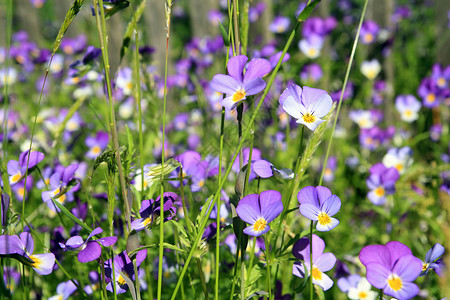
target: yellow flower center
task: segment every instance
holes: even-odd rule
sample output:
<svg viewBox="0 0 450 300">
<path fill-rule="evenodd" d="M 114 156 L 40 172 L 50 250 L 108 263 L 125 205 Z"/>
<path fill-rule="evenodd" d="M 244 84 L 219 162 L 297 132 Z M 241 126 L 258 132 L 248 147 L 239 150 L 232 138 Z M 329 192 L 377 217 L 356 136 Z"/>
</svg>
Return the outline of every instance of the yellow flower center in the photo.
<svg viewBox="0 0 450 300">
<path fill-rule="evenodd" d="M 311 48 L 309 49 L 308 50 L 308 57 L 313 58 L 311 57 L 315 57 L 317 53 L 316 49 L 312 48 Z"/>
<path fill-rule="evenodd" d="M 374 79 L 376 76 L 377 75 L 375 71 L 373 70 L 368 70 L 366 75 L 368 79 Z"/>
<path fill-rule="evenodd" d="M 405 110 L 404 115 L 407 117 L 411 117 L 413 113 L 412 112 L 410 109 L 406 109 L 408 110 Z"/>
<path fill-rule="evenodd" d="M 365 299 L 368 295 L 366 292 L 362 291 L 358 294 L 359 299 Z"/>
<path fill-rule="evenodd" d="M 394 274 L 391 274 L 388 279 L 388 284 L 391 289 L 395 291 L 399 291 L 402 287 L 403 286 L 401 278 Z"/>
<path fill-rule="evenodd" d="M 445 78 L 441 77 L 440 77 L 437 82 L 438 86 L 442 87 L 443 86 L 444 86 L 446 82 Z"/>
<path fill-rule="evenodd" d="M 308 113 L 304 115 L 303 116 L 303 120 L 307 123 L 313 123 L 315 120 L 317 118 L 309 113 Z"/>
<path fill-rule="evenodd" d="M 130 90 L 131 90 L 133 86 L 134 85 L 130 82 L 126 84 L 126 88 Z"/>
<path fill-rule="evenodd" d="M 371 145 L 373 143 L 373 139 L 371 137 L 367 137 L 365 140 L 365 142 L 367 145 Z"/>
<path fill-rule="evenodd" d="M 370 43 L 372 42 L 374 38 L 373 34 L 369 33 L 365 35 L 364 38 L 364 39 L 366 43 Z"/>
<path fill-rule="evenodd" d="M 331 219 L 329 215 L 327 213 L 323 212 L 321 212 L 318 216 L 318 221 L 320 224 L 321 225 L 327 225 L 331 223 Z"/>
<path fill-rule="evenodd" d="M 33 262 L 31 265 L 32 267 L 37 268 L 38 268 L 41 263 L 42 263 L 40 259 L 37 257 L 33 255 L 31 255 L 30 258 Z"/>
<path fill-rule="evenodd" d="M 25 61 L 25 59 L 23 55 L 19 55 L 16 57 L 16 60 L 19 64 L 23 64 Z"/>
<path fill-rule="evenodd" d="M 426 96 L 426 101 L 430 103 L 433 103 L 435 101 L 436 97 L 433 93 L 431 93 Z"/>
<path fill-rule="evenodd" d="M 378 197 L 383 197 L 385 194 L 385 189 L 382 187 L 381 186 L 377 187 L 374 191 L 375 195 Z"/>
<path fill-rule="evenodd" d="M 257 219 L 253 226 L 254 231 L 260 231 L 264 230 L 267 224 L 267 222 L 264 218 L 260 218 L 258 219 Z"/>
<path fill-rule="evenodd" d="M 403 170 L 404 167 L 403 164 L 399 163 L 395 165 L 395 167 L 399 172 Z"/>
<path fill-rule="evenodd" d="M 12 183 L 16 183 L 22 176 L 21 172 L 19 171 L 18 173 L 12 176 L 11 181 Z"/>
<path fill-rule="evenodd" d="M 422 267 L 422 271 L 426 271 L 429 265 L 428 263 L 424 263 Z"/>
<path fill-rule="evenodd" d="M 233 96 L 232 99 L 233 102 L 237 102 L 241 100 L 246 96 L 246 92 L 245 91 L 241 89 L 241 90 L 236 91 Z"/>
<path fill-rule="evenodd" d="M 145 225 L 146 227 L 150 222 L 151 224 L 152 219 L 151 216 L 147 218 L 143 221 L 144 226 Z"/>
<path fill-rule="evenodd" d="M 204 186 L 205 182 L 204 180 L 200 180 L 198 183 L 198 185 L 200 188 Z"/>
<path fill-rule="evenodd" d="M 17 193 L 21 199 L 22 198 L 23 198 L 25 191 L 23 187 L 21 187 L 17 189 Z"/>
<path fill-rule="evenodd" d="M 101 149 L 100 147 L 96 145 L 97 146 L 92 147 L 91 152 L 95 155 L 96 155 L 100 154 L 101 150 Z"/>
<path fill-rule="evenodd" d="M 126 283 L 126 282 L 122 275 L 120 275 L 118 279 L 117 278 L 117 282 L 120 284 L 118 285 L 125 285 Z"/>
<path fill-rule="evenodd" d="M 68 45 L 64 47 L 64 53 L 65 51 L 67 55 L 68 54 L 70 55 L 74 53 L 74 51 L 73 47 L 72 47 Z"/>
<path fill-rule="evenodd" d="M 322 273 L 317 267 L 313 267 L 312 271 L 312 275 L 313 279 L 320 281 L 322 278 Z"/>
</svg>

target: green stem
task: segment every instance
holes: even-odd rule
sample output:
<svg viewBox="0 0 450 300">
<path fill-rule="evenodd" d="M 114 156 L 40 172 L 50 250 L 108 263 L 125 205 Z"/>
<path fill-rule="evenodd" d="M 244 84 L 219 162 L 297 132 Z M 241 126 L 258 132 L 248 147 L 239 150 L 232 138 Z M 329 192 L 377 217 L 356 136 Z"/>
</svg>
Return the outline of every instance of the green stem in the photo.
<svg viewBox="0 0 450 300">
<path fill-rule="evenodd" d="M 11 40 L 12 30 L 12 0 L 7 0 L 6 17 L 6 38 L 5 61 L 5 74 L 3 91 L 4 99 L 3 134 L 2 146 L 3 150 L 3 159 L 7 162 L 7 144 L 8 146 L 7 139 L 7 134 L 8 126 L 7 128 L 8 121 L 7 123 L 8 118 L 7 118 L 9 102 L 9 80 L 5 77 L 9 77 L 10 55 Z"/>
<path fill-rule="evenodd" d="M 164 93 L 163 107 L 162 124 L 162 138 L 161 167 L 164 171 L 165 147 L 165 121 L 166 113 L 167 91 L 168 64 L 169 41 L 170 33 L 170 20 L 172 0 L 167 0 L 165 9 L 166 15 L 166 41 L 165 64 L 165 70 Z M 160 230 L 159 253 L 158 274 L 158 278 L 157 299 L 160 300 L 162 295 L 163 262 L 164 248 L 164 196 L 163 175 L 163 171 L 161 174 L 161 184 L 160 207 Z"/>
<path fill-rule="evenodd" d="M 313 223 L 314 223 L 311 219 L 310 226 L 310 235 L 309 233 L 310 241 L 310 272 L 309 276 L 310 294 L 310 300 L 312 300 L 314 295 L 313 284 L 313 244 L 313 240 L 312 236 L 313 232 Z"/>
<path fill-rule="evenodd" d="M 202 268 L 201 261 L 199 258 L 196 258 L 197 266 L 199 273 L 201 283 L 202 287 L 205 297 L 206 300 L 210 299 L 209 298 L 208 291 L 207 292 L 207 287 L 204 275 Z"/>
<path fill-rule="evenodd" d="M 365 0 L 357 31 L 353 45 L 351 53 L 344 80 L 339 101 L 335 118 L 333 124 L 332 130 L 330 136 L 330 141 L 329 141 L 323 166 L 319 182 L 319 186 L 322 184 L 323 178 L 327 164 L 328 157 L 330 152 L 332 141 L 340 111 L 343 100 L 343 96 L 345 92 L 351 68 L 359 39 L 360 32 L 367 8 L 368 0 Z"/>
<path fill-rule="evenodd" d="M 272 300 L 272 296 L 271 277 L 271 272 L 270 265 L 271 261 L 270 254 L 270 247 L 269 242 L 267 236 L 264 237 L 265 243 L 265 252 L 267 268 L 267 286 L 269 294 L 269 300 Z"/>
</svg>

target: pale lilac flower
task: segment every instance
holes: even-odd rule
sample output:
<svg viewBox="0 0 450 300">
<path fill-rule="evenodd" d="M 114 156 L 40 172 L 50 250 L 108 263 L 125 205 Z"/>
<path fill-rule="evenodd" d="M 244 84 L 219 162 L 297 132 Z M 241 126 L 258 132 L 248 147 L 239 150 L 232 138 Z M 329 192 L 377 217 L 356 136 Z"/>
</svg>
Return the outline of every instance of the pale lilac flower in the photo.
<svg viewBox="0 0 450 300">
<path fill-rule="evenodd" d="M 361 72 L 364 76 L 370 80 L 372 80 L 378 75 L 381 70 L 381 65 L 378 60 L 374 59 L 370 61 L 363 61 L 360 68 Z"/>
<path fill-rule="evenodd" d="M 67 280 L 69 281 L 59 283 L 56 291 L 57 295 L 52 296 L 47 299 L 49 300 L 65 300 L 69 298 L 77 289 L 77 287 L 71 280 Z"/>
<path fill-rule="evenodd" d="M 341 205 L 341 201 L 336 195 L 332 195 L 330 190 L 326 187 L 320 186 L 315 187 L 311 186 L 307 186 L 299 191 L 297 197 L 300 204 L 300 213 L 307 218 L 313 221 L 318 221 L 316 228 L 319 231 L 328 231 L 334 228 L 339 224 L 339 220 L 331 216 L 335 215 L 340 209 Z"/>
<path fill-rule="evenodd" d="M 441 244 L 437 243 L 426 253 L 425 260 L 423 263 L 421 276 L 425 276 L 428 272 L 430 270 L 434 270 L 440 277 L 443 270 L 443 262 L 441 258 L 445 251 L 444 247 Z"/>
<path fill-rule="evenodd" d="M 271 32 L 278 33 L 284 33 L 288 29 L 290 24 L 290 20 L 288 17 L 282 16 L 277 16 L 277 18 L 276 16 L 270 25 L 269 24 L 269 29 Z"/>
<path fill-rule="evenodd" d="M 395 167 L 398 171 L 400 175 L 405 173 L 406 169 L 407 169 L 412 165 L 413 161 L 412 154 L 412 150 L 410 147 L 406 146 L 405 147 L 399 148 L 393 148 L 389 149 L 387 153 L 383 158 L 382 162 L 387 168 L 391 167 Z"/>
<path fill-rule="evenodd" d="M 304 86 L 303 89 L 297 85 L 289 85 L 281 95 L 279 101 L 285 111 L 297 120 L 296 122 L 304 125 L 313 131 L 324 121 L 322 118 L 328 114 L 332 107 L 332 100 L 326 91 Z"/>
<path fill-rule="evenodd" d="M 418 113 L 421 107 L 421 103 L 412 95 L 399 95 L 395 100 L 395 106 L 397 110 L 400 114 L 403 121 L 410 123 L 418 119 Z"/>
</svg>

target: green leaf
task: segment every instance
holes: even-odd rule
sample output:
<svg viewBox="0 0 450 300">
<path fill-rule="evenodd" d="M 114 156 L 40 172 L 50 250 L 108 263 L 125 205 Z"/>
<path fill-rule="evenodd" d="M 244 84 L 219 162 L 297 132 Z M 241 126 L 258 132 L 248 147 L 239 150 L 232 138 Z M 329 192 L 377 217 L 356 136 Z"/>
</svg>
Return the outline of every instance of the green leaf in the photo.
<svg viewBox="0 0 450 300">
<path fill-rule="evenodd" d="M 86 0 L 75 0 L 71 7 L 67 13 L 63 22 L 63 23 L 60 28 L 58 35 L 57 35 L 53 49 L 53 53 L 55 53 L 59 47 L 62 41 L 63 36 L 64 36 L 69 26 L 72 22 L 75 17 L 79 12 L 81 8 L 85 1 Z"/>
<path fill-rule="evenodd" d="M 139 21 L 144 11 L 146 4 L 147 0 L 143 0 L 139 5 L 136 11 L 133 10 L 133 15 L 131 20 L 128 24 L 123 38 L 122 46 L 120 50 L 120 61 L 122 61 L 122 59 L 125 55 L 130 45 L 131 41 L 131 37 L 133 33 L 134 30 L 137 30 L 137 24 Z"/>
<path fill-rule="evenodd" d="M 228 34 L 226 30 L 220 22 L 221 21 L 218 21 L 219 25 L 220 32 L 222 36 L 223 40 L 225 46 L 228 47 L 230 46 L 230 41 L 228 37 Z"/>
<path fill-rule="evenodd" d="M 321 0 L 317 0 L 313 2 L 312 2 L 304 8 L 302 12 L 300 14 L 298 18 L 299 23 L 300 22 L 304 22 L 310 15 L 314 9 Z"/>
<path fill-rule="evenodd" d="M 61 210 L 61 212 L 74 222 L 80 225 L 81 226 L 90 233 L 92 232 L 92 229 L 82 221 L 80 220 L 76 217 L 60 203 L 57 201 L 52 197 L 51 199 L 55 205 L 56 206 Z"/>
</svg>

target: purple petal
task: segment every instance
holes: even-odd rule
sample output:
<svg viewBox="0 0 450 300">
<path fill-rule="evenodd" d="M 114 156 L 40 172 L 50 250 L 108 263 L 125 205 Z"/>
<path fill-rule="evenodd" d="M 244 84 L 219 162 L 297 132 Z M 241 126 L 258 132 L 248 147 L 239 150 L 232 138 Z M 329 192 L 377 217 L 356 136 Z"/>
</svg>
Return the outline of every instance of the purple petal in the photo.
<svg viewBox="0 0 450 300">
<path fill-rule="evenodd" d="M 251 60 L 244 76 L 244 81 L 243 79 L 244 84 L 257 78 L 261 78 L 270 72 L 272 68 L 270 62 L 268 61 L 269 60 L 257 58 L 259 59 L 255 59 Z"/>
<path fill-rule="evenodd" d="M 31 151 L 31 153 L 29 156 L 28 168 L 31 169 L 44 159 L 44 154 L 40 152 L 36 151 Z M 22 167 L 23 171 L 27 170 L 26 169 L 28 158 L 28 151 L 26 151 L 22 153 L 19 158 L 19 163 Z"/>
<path fill-rule="evenodd" d="M 102 227 L 96 227 L 89 235 L 87 239 L 86 238 L 86 242 L 92 237 L 95 235 L 97 235 L 103 232 L 104 231 L 100 228 Z"/>
<path fill-rule="evenodd" d="M 138 253 L 136 255 L 136 262 L 137 266 L 141 266 L 139 265 L 146 259 L 147 255 L 147 249 L 145 249 L 138 251 Z"/>
<path fill-rule="evenodd" d="M 284 102 L 289 96 L 292 96 L 294 101 L 300 104 L 301 102 L 301 100 L 302 90 L 300 86 L 291 84 L 286 88 L 280 96 L 279 101 L 282 106 Z"/>
<path fill-rule="evenodd" d="M 14 175 L 21 171 L 19 166 L 19 162 L 14 160 L 9 160 L 7 164 L 7 171 L 9 175 Z"/>
<path fill-rule="evenodd" d="M 301 278 L 305 278 L 305 272 L 307 272 L 307 270 L 304 266 L 302 262 L 296 261 L 293 265 L 293 275 L 294 275 Z"/>
<path fill-rule="evenodd" d="M 87 243 L 86 248 L 82 250 L 78 253 L 78 260 L 82 263 L 84 263 L 95 260 L 99 258 L 101 254 L 101 247 L 97 242 L 93 241 Z"/>
<path fill-rule="evenodd" d="M 322 211 L 326 212 L 329 216 L 332 216 L 339 212 L 341 206 L 341 202 L 339 198 L 335 195 L 333 195 L 327 199 L 323 204 L 322 209 Z"/>
<path fill-rule="evenodd" d="M 66 184 L 73 178 L 75 172 L 78 168 L 79 165 L 77 164 L 72 164 L 65 168 L 64 169 L 64 170 L 61 177 L 61 181 Z"/>
<path fill-rule="evenodd" d="M 330 190 L 326 187 L 321 186 L 317 186 L 316 189 L 319 202 L 320 205 L 322 206 L 325 201 L 329 199 L 332 194 Z"/>
<path fill-rule="evenodd" d="M 301 119 L 304 113 L 305 107 L 304 109 L 303 105 L 295 101 L 293 97 L 287 97 L 283 102 L 282 107 L 285 112 L 296 119 Z"/>
<path fill-rule="evenodd" d="M 383 245 L 370 245 L 362 248 L 359 255 L 359 258 L 362 264 L 366 266 L 370 263 L 376 263 L 381 264 L 385 266 L 385 268 L 391 269 L 391 255 L 387 247 Z"/>
<path fill-rule="evenodd" d="M 15 235 L 9 236 L 11 235 L 0 235 L 0 255 L 4 255 L 13 254 L 17 253 L 22 255 L 24 253 L 23 244 L 19 237 Z"/>
<path fill-rule="evenodd" d="M 254 95 L 262 91 L 266 86 L 266 84 L 264 80 L 260 78 L 255 78 L 254 80 L 248 81 L 243 84 L 243 88 L 246 94 L 246 96 Z"/>
<path fill-rule="evenodd" d="M 312 254 L 313 261 L 320 256 L 321 256 L 325 248 L 325 244 L 323 240 L 319 237 L 313 233 Z"/>
<path fill-rule="evenodd" d="M 33 253 L 34 249 L 34 241 L 30 233 L 28 232 L 23 232 L 20 234 L 20 238 L 24 246 L 24 249 L 29 255 Z"/>
<path fill-rule="evenodd" d="M 318 220 L 318 216 L 321 212 L 321 210 L 317 207 L 313 205 L 308 203 L 309 204 L 304 204 L 300 205 L 300 213 L 305 217 L 313 221 L 317 221 Z"/>
<path fill-rule="evenodd" d="M 259 195 L 257 194 L 252 194 L 246 196 L 240 200 L 238 205 L 236 208 L 236 212 L 241 219 L 247 223 L 252 224 L 259 218 L 262 216 L 258 201 Z"/>
<path fill-rule="evenodd" d="M 260 202 L 261 212 L 265 220 L 269 223 L 273 220 L 281 213 L 283 209 L 283 205 L 281 199 L 281 195 L 282 194 L 277 191 L 273 190 L 267 190 L 269 191 L 265 191 L 261 192 L 259 200 Z"/>
<path fill-rule="evenodd" d="M 302 102 L 306 108 L 307 107 L 316 102 L 321 98 L 326 95 L 327 95 L 327 92 L 323 90 L 314 88 L 309 88 L 311 87 L 303 86 Z"/>
<path fill-rule="evenodd" d="M 66 245 L 66 248 L 71 248 L 67 250 L 74 250 L 78 248 L 84 244 L 84 241 L 82 237 L 80 236 L 74 236 L 70 238 L 66 241 L 65 247 Z"/>
<path fill-rule="evenodd" d="M 219 74 L 214 76 L 211 82 L 211 87 L 212 89 L 221 93 L 224 93 L 228 95 L 234 94 L 237 90 L 241 88 L 241 85 L 237 80 L 230 76 L 221 74 Z"/>
<path fill-rule="evenodd" d="M 246 227 L 243 231 L 245 234 L 253 236 L 260 236 L 262 235 L 270 230 L 270 226 L 268 225 L 265 226 L 263 230 L 259 231 L 255 231 L 253 225 Z"/>
<path fill-rule="evenodd" d="M 401 277 L 402 281 L 413 281 L 418 277 L 422 270 L 422 264 L 421 260 L 417 258 L 412 255 L 405 255 L 407 256 L 400 257 L 397 261 L 392 270 L 392 271 L 400 277 Z"/>
<path fill-rule="evenodd" d="M 328 114 L 330 111 L 332 107 L 332 100 L 330 96 L 326 94 L 327 95 L 324 95 L 315 102 L 308 107 L 308 110 L 315 116 L 321 118 Z"/>
<path fill-rule="evenodd" d="M 316 188 L 312 186 L 307 186 L 300 190 L 297 196 L 298 200 L 302 206 L 304 204 L 310 204 L 319 207 L 319 201 L 317 193 Z"/>
<path fill-rule="evenodd" d="M 410 299 L 417 295 L 419 293 L 419 289 L 417 285 L 413 283 L 409 282 L 402 282 L 402 287 L 400 290 L 396 291 L 392 290 L 388 284 L 384 290 L 385 295 L 386 294 L 392 296 L 398 299 Z"/>
<path fill-rule="evenodd" d="M 397 241 L 391 241 L 386 244 L 386 246 L 390 253 L 391 257 L 391 266 L 393 266 L 398 259 L 403 256 L 408 255 L 412 255 L 412 253 L 409 247 Z"/>
<path fill-rule="evenodd" d="M 254 171 L 259 177 L 264 178 L 268 178 L 273 176 L 272 165 L 271 163 L 265 160 L 256 160 L 252 165 L 252 167 Z"/>
<path fill-rule="evenodd" d="M 292 249 L 292 254 L 297 258 L 304 261 L 307 257 L 308 259 L 310 255 L 309 246 L 309 239 L 305 237 L 300 239 L 294 244 L 294 245 Z"/>
<path fill-rule="evenodd" d="M 370 263 L 366 265 L 366 271 L 367 269 L 366 277 L 370 284 L 375 287 L 379 289 L 382 289 L 386 287 L 388 278 L 391 273 L 391 271 L 383 265 L 375 262 L 374 263 Z"/>
<path fill-rule="evenodd" d="M 426 253 L 425 260 L 425 262 L 429 263 L 433 262 L 443 255 L 445 251 L 444 247 L 441 244 L 437 243 Z"/>
<path fill-rule="evenodd" d="M 97 242 L 101 244 L 101 245 L 106 247 L 114 245 L 117 241 L 117 237 L 113 236 L 109 236 L 111 237 L 105 237 L 95 240 Z"/>
<path fill-rule="evenodd" d="M 238 56 L 232 57 L 228 62 L 227 68 L 229 75 L 236 79 L 239 82 L 243 82 L 242 73 L 243 75 L 243 70 L 248 59 L 245 55 L 240 55 Z"/>
<path fill-rule="evenodd" d="M 316 259 L 314 260 L 314 264 L 320 271 L 325 272 L 331 270 L 334 266 L 336 262 L 336 258 L 334 254 L 330 253 L 324 253 Z M 314 248 L 314 243 L 313 246 Z"/>
</svg>

